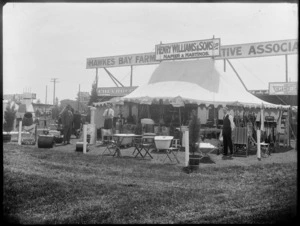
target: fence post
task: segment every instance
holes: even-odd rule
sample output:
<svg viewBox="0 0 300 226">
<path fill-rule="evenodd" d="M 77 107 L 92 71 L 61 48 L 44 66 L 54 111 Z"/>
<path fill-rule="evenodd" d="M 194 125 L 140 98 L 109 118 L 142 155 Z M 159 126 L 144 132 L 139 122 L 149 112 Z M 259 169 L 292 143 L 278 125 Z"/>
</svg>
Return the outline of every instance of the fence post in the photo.
<svg viewBox="0 0 300 226">
<path fill-rule="evenodd" d="M 185 166 L 187 167 L 189 163 L 189 131 L 187 130 L 188 131 L 184 131 L 185 148 Z"/>
<path fill-rule="evenodd" d="M 83 153 L 86 154 L 87 142 L 87 126 L 85 123 L 83 126 Z"/>
<path fill-rule="evenodd" d="M 261 135 L 261 131 L 259 130 L 257 130 L 257 156 L 258 160 L 261 160 L 261 147 L 260 143 Z"/>
<path fill-rule="evenodd" d="M 21 141 L 22 129 L 22 119 L 19 123 L 19 129 L 18 140 L 18 144 L 21 145 Z"/>
</svg>

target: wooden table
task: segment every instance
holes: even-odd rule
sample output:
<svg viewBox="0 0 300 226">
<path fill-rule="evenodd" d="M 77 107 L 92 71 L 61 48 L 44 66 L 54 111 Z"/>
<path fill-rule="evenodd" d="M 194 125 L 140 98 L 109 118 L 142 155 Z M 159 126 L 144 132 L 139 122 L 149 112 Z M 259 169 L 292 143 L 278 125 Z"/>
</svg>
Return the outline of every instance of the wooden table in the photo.
<svg viewBox="0 0 300 226">
<path fill-rule="evenodd" d="M 143 135 L 129 134 L 124 134 L 118 133 L 120 134 L 113 134 L 112 136 L 116 142 L 115 143 L 115 151 L 113 155 L 114 157 L 115 155 L 119 157 L 121 156 L 121 151 L 120 153 L 121 148 L 121 144 L 122 145 L 125 138 L 141 138 L 142 136 Z"/>
</svg>

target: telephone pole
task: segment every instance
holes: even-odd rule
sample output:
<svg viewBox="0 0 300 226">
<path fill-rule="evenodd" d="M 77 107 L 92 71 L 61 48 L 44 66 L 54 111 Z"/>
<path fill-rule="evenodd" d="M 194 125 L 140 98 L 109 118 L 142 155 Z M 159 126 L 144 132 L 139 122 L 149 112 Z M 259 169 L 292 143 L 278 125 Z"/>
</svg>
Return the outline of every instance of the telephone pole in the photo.
<svg viewBox="0 0 300 226">
<path fill-rule="evenodd" d="M 80 106 L 80 97 L 81 99 L 80 94 L 80 83 L 79 85 L 78 98 L 78 112 L 80 112 L 80 108 L 79 110 Z"/>
<path fill-rule="evenodd" d="M 55 81 L 59 78 L 52 78 L 51 82 L 55 83 L 54 84 L 54 88 L 53 99 L 53 105 L 55 105 L 55 86 L 57 81 Z"/>
</svg>

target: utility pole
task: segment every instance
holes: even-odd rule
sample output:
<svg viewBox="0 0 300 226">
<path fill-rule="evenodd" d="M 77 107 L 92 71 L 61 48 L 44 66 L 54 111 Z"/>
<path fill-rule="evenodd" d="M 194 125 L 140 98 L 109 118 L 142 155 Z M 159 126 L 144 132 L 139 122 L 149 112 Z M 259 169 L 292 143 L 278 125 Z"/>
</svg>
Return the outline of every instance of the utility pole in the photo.
<svg viewBox="0 0 300 226">
<path fill-rule="evenodd" d="M 80 85 L 79 83 L 79 87 L 78 98 L 78 112 L 80 112 L 80 108 L 79 110 L 80 106 Z"/>
<path fill-rule="evenodd" d="M 45 106 L 44 110 L 45 108 L 44 113 L 45 119 L 44 124 L 44 128 L 46 128 L 46 111 L 47 97 L 47 85 L 46 87 L 46 93 L 45 102 Z"/>
<path fill-rule="evenodd" d="M 54 84 L 54 88 L 53 99 L 53 105 L 55 105 L 55 87 L 57 80 L 56 82 L 57 78 L 52 78 L 51 82 L 55 83 Z"/>
</svg>

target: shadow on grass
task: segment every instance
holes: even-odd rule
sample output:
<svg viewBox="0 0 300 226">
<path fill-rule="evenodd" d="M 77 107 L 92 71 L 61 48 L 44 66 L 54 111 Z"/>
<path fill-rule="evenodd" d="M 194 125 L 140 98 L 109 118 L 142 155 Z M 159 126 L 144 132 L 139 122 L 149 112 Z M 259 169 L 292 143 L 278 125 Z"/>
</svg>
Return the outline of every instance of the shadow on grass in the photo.
<svg viewBox="0 0 300 226">
<path fill-rule="evenodd" d="M 275 151 L 271 153 L 284 153 L 294 149 L 295 148 L 289 147 L 285 147 L 281 146 L 283 147 L 275 147 Z"/>
<path fill-rule="evenodd" d="M 216 164 L 216 162 L 212 160 L 209 156 L 205 156 L 201 159 L 200 160 L 200 165 L 201 163 L 204 164 Z"/>
<path fill-rule="evenodd" d="M 233 157 L 228 155 L 226 156 L 223 155 L 222 158 L 222 160 L 233 160 Z"/>
</svg>

